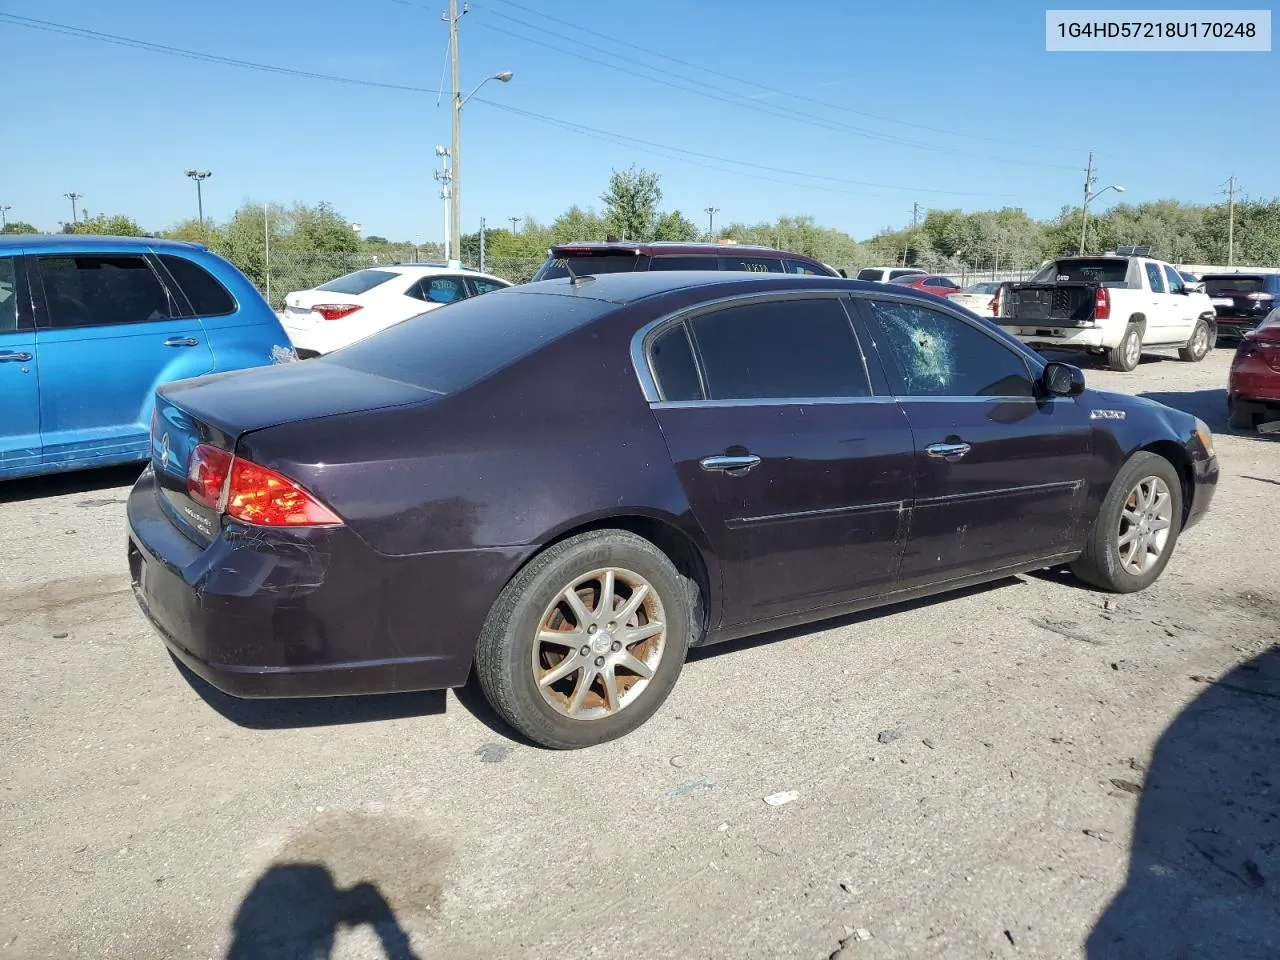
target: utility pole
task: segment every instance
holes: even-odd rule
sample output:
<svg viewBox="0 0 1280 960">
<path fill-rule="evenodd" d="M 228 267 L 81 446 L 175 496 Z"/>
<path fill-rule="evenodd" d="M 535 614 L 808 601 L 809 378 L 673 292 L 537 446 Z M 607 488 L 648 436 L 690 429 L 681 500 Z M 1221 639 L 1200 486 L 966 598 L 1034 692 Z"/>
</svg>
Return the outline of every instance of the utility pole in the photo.
<svg viewBox="0 0 1280 960">
<path fill-rule="evenodd" d="M 0 206 L 0 230 L 7 229 L 7 212 L 11 209 L 11 205 Z"/>
<path fill-rule="evenodd" d="M 1085 251 L 1088 208 L 1092 186 L 1095 180 L 1092 169 L 1092 151 L 1089 155 L 1083 194 L 1081 231 L 1078 255 L 1083 256 Z"/>
<path fill-rule="evenodd" d="M 74 192 L 64 193 L 64 197 L 70 199 L 73 213 L 73 224 L 78 222 L 77 205 L 77 200 L 83 199 L 83 195 Z"/>
<path fill-rule="evenodd" d="M 719 211 L 720 208 L 710 207 L 704 208 L 704 212 L 708 214 L 708 240 L 714 239 L 714 230 L 713 226 L 715 213 Z"/>
<path fill-rule="evenodd" d="M 448 257 L 452 265 L 460 265 L 461 257 L 460 239 L 461 235 L 459 198 L 460 168 L 460 118 L 462 99 L 459 83 L 458 18 L 457 0 L 450 0 L 448 11 L 452 98 L 452 137 L 451 220 L 449 233 L 451 248 Z M 464 1 L 462 15 L 467 12 L 467 5 Z"/>
<path fill-rule="evenodd" d="M 913 202 L 913 210 L 911 234 L 912 240 L 918 227 L 918 221 L 919 207 L 918 202 Z M 908 241 L 904 246 L 902 261 L 902 266 L 906 266 L 907 257 L 910 241 Z"/>
<path fill-rule="evenodd" d="M 512 226 L 512 234 L 515 234 L 517 231 L 517 226 L 523 219 L 519 217 L 510 217 L 506 218 L 511 222 Z"/>
<path fill-rule="evenodd" d="M 1234 261 L 1234 216 L 1235 194 L 1235 185 L 1236 177 L 1233 175 L 1229 177 L 1228 186 L 1229 208 L 1228 235 L 1228 266 L 1232 266 Z"/>
<path fill-rule="evenodd" d="M 486 260 L 486 221 L 484 217 L 480 217 L 479 247 L 479 268 L 481 272 L 485 272 Z"/>
<path fill-rule="evenodd" d="M 449 168 L 450 150 L 442 145 L 438 145 L 435 151 L 441 162 L 441 170 L 434 172 L 434 178 L 442 184 L 440 196 L 442 202 L 443 220 L 443 237 L 442 254 L 445 260 L 451 259 L 450 231 L 451 219 L 452 175 Z"/>
</svg>

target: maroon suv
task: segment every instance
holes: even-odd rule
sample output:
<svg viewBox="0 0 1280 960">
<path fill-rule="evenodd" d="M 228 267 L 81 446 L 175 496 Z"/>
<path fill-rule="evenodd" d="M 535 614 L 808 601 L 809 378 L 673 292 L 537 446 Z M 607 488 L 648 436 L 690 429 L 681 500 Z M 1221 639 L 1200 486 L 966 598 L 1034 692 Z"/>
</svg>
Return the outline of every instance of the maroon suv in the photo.
<svg viewBox="0 0 1280 960">
<path fill-rule="evenodd" d="M 533 281 L 564 279 L 572 275 L 595 275 L 607 273 L 657 270 L 678 271 L 738 271 L 762 273 L 781 273 L 838 277 L 844 274 L 805 255 L 768 248 L 730 243 L 654 242 L 644 243 L 610 240 L 578 242 L 551 247 L 548 259 L 533 277 Z"/>
</svg>

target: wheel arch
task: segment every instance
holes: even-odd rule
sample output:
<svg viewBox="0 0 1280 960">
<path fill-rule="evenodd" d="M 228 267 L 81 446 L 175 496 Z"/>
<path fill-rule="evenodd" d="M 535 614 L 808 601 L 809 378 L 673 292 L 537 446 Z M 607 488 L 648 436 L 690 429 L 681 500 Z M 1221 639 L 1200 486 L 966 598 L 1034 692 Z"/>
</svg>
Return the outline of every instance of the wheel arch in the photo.
<svg viewBox="0 0 1280 960">
<path fill-rule="evenodd" d="M 1176 441 L 1165 439 L 1151 442 L 1134 451 L 1152 453 L 1170 462 L 1180 478 L 1182 498 L 1181 521 L 1184 526 L 1191 511 L 1195 490 L 1193 467 L 1190 457 L 1184 447 Z"/>
</svg>

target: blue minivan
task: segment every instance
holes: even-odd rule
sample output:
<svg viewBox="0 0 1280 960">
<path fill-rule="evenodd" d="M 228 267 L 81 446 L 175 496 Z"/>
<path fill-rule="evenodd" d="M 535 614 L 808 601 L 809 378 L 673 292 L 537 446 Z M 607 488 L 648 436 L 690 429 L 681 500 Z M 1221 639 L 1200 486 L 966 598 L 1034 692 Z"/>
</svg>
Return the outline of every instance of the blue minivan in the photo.
<svg viewBox="0 0 1280 960">
<path fill-rule="evenodd" d="M 149 429 L 156 386 L 170 381 L 294 360 L 296 356 L 275 313 L 248 279 L 231 264 L 201 245 L 148 238 L 0 235 L 0 480 L 145 460 L 149 454 Z"/>
</svg>

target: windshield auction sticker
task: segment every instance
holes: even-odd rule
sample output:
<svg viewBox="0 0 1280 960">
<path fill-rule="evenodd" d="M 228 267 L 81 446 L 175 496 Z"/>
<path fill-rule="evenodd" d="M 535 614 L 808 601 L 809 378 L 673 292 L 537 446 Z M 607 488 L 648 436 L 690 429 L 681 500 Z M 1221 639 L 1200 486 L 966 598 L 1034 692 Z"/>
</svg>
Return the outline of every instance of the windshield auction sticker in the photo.
<svg viewBox="0 0 1280 960">
<path fill-rule="evenodd" d="M 1271 10 L 1047 10 L 1046 15 L 1046 50 L 1063 52 L 1271 52 Z"/>
</svg>

